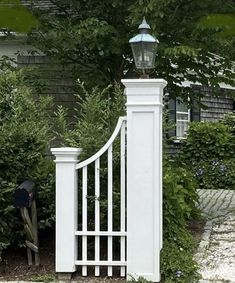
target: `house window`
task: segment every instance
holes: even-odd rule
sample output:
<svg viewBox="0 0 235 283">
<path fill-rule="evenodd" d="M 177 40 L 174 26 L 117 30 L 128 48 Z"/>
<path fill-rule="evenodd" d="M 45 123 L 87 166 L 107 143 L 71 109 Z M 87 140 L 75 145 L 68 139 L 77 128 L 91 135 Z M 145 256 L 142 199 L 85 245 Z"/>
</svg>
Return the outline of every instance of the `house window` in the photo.
<svg viewBox="0 0 235 283">
<path fill-rule="evenodd" d="M 188 129 L 188 125 L 190 121 L 190 109 L 188 109 L 188 107 L 186 103 L 182 102 L 182 100 L 178 99 L 176 101 L 176 137 L 179 139 L 184 138 L 186 133 Z"/>
<path fill-rule="evenodd" d="M 176 137 L 175 141 L 179 141 L 181 139 L 185 138 L 185 136 L 189 126 L 189 122 L 194 121 L 200 121 L 201 112 L 198 104 L 196 101 L 192 101 L 192 103 L 190 103 L 190 109 L 189 107 L 181 98 L 177 98 L 175 99 L 171 99 L 167 102 L 168 116 L 169 122 L 170 120 L 173 124 L 174 122 L 175 127 L 171 129 L 169 129 L 168 134 L 169 137 Z"/>
</svg>

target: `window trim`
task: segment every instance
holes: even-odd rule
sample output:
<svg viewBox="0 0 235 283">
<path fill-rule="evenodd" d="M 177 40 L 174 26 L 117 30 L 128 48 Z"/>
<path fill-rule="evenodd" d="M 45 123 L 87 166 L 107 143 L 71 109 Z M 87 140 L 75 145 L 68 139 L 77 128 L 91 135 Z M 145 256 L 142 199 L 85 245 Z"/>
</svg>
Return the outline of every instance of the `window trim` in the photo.
<svg viewBox="0 0 235 283">
<path fill-rule="evenodd" d="M 191 110 L 189 107 L 187 112 L 185 111 L 177 111 L 177 102 L 176 104 L 175 118 L 176 128 L 176 140 L 179 141 L 185 139 L 186 139 L 186 131 L 184 131 L 184 135 L 182 136 L 183 135 L 178 135 L 179 133 L 179 131 L 177 123 L 180 122 L 185 122 L 183 123 L 187 122 L 187 126 L 188 124 L 191 120 Z M 187 116 L 187 120 L 185 119 L 177 119 L 178 114 L 188 115 Z"/>
</svg>

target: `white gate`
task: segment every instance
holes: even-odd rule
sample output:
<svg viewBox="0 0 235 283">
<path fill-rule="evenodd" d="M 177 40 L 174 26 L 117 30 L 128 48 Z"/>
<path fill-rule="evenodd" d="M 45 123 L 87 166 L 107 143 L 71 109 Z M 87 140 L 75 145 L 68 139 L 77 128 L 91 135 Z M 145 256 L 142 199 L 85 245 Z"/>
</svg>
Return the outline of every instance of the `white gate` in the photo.
<svg viewBox="0 0 235 283">
<path fill-rule="evenodd" d="M 125 93 L 127 97 L 127 119 L 121 117 L 112 136 L 103 148 L 87 160 L 79 163 L 78 160 L 81 150 L 76 148 L 52 148 L 52 152 L 56 157 L 56 271 L 62 273 L 68 273 L 76 271 L 77 267 L 81 266 L 82 276 L 88 276 L 88 266 L 94 266 L 94 276 L 101 276 L 101 268 L 106 267 L 106 275 L 112 276 L 114 267 L 119 267 L 121 276 L 129 275 L 137 278 L 141 276 L 154 282 L 160 282 L 160 251 L 162 247 L 162 103 L 163 89 L 166 85 L 166 81 L 151 79 L 122 80 L 126 88 Z M 119 230 L 114 229 L 113 214 L 114 203 L 113 194 L 113 183 L 114 179 L 113 172 L 113 142 L 120 132 L 120 221 Z M 101 193 L 103 189 L 100 178 L 102 170 L 102 155 L 107 152 L 107 206 L 107 229 L 101 228 Z M 95 171 L 92 184 L 94 206 L 93 229 L 89 228 L 88 221 L 90 217 L 88 197 L 89 184 L 90 180 L 89 176 L 90 169 Z M 113 252 L 114 240 L 119 237 L 119 251 Z M 89 238 L 93 238 L 92 253 L 89 253 Z M 78 219 L 78 211 L 81 206 L 81 220 Z M 82 184 L 82 192 L 79 191 L 78 183 Z M 102 249 L 106 250 L 106 256 L 101 255 Z M 125 135 L 127 130 L 127 147 Z M 82 200 L 81 205 L 77 207 L 80 200 Z M 107 239 L 104 246 L 103 239 Z M 118 260 L 116 254 L 120 255 Z"/>
<path fill-rule="evenodd" d="M 97 153 L 88 159 L 76 165 L 76 169 L 82 170 L 82 230 L 74 232 L 76 236 L 82 236 L 82 260 L 75 260 L 75 264 L 82 267 L 82 275 L 87 277 L 87 266 L 95 266 L 95 276 L 100 276 L 100 266 L 108 266 L 107 275 L 109 276 L 113 276 L 113 266 L 120 266 L 120 275 L 125 277 L 126 255 L 125 249 L 126 243 L 126 189 L 126 141 L 126 117 L 120 117 L 116 127 L 110 139 Z M 120 227 L 120 231 L 113 231 L 113 154 L 113 142 L 120 132 Z M 108 213 L 107 217 L 108 227 L 107 231 L 101 231 L 100 226 L 100 169 L 100 157 L 107 151 L 108 153 L 107 157 L 108 159 L 107 173 L 108 179 L 108 188 L 107 199 Z M 95 193 L 94 197 L 95 201 L 95 231 L 88 231 L 87 226 L 88 219 L 87 194 L 88 179 L 87 174 L 89 167 L 87 167 L 93 163 L 95 163 Z M 87 236 L 94 236 L 95 238 L 94 254 L 95 256 L 94 260 L 87 260 Z M 108 241 L 107 254 L 107 260 L 100 261 L 100 236 L 107 237 Z M 113 261 L 113 236 L 120 237 L 120 261 Z"/>
</svg>

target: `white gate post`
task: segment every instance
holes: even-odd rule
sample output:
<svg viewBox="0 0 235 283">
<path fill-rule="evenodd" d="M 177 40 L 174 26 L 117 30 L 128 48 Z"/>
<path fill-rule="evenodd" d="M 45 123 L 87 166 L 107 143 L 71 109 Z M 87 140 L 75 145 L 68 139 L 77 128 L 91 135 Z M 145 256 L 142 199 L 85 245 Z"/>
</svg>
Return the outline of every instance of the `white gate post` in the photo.
<svg viewBox="0 0 235 283">
<path fill-rule="evenodd" d="M 167 83 L 164 79 L 126 79 L 121 81 L 125 86 L 125 93 L 127 97 L 127 201 L 127 275 L 137 278 L 141 276 L 154 282 L 160 282 L 160 252 L 162 245 L 162 104 L 163 90 Z"/>
<path fill-rule="evenodd" d="M 78 190 L 77 179 L 77 171 L 75 167 L 78 162 L 77 158 L 82 149 L 65 147 L 63 148 L 52 148 L 51 150 L 52 154 L 56 156 L 56 161 L 55 159 L 56 167 L 56 272 L 63 273 L 70 273 L 76 271 L 75 261 L 77 258 L 77 243 L 75 233 L 77 229 L 77 194 Z"/>
</svg>

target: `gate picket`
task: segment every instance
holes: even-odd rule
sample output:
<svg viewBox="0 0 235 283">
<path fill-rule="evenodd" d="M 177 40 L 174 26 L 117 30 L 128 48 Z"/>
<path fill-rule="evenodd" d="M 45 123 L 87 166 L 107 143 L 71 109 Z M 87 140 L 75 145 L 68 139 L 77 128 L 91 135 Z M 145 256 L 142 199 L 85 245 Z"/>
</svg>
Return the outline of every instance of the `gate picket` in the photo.
<svg viewBox="0 0 235 283">
<path fill-rule="evenodd" d="M 82 172 L 83 181 L 82 186 L 82 224 L 82 228 L 83 232 L 86 232 L 87 230 L 87 166 L 84 166 Z M 87 235 L 84 235 L 82 238 L 82 257 L 83 261 L 86 261 L 87 259 Z M 83 266 L 82 269 L 82 274 L 83 276 L 87 276 L 87 266 Z"/>
<path fill-rule="evenodd" d="M 100 204 L 99 200 L 100 196 L 100 159 L 98 158 L 95 162 L 95 231 L 97 234 L 100 230 Z M 100 259 L 100 236 L 96 235 L 95 238 L 95 261 L 97 261 L 97 263 Z M 95 266 L 95 276 L 99 276 L 100 274 L 100 268 L 99 266 Z"/>
</svg>

